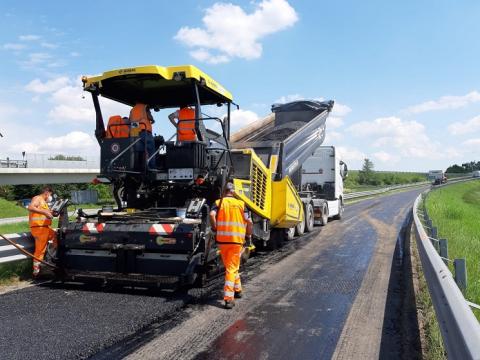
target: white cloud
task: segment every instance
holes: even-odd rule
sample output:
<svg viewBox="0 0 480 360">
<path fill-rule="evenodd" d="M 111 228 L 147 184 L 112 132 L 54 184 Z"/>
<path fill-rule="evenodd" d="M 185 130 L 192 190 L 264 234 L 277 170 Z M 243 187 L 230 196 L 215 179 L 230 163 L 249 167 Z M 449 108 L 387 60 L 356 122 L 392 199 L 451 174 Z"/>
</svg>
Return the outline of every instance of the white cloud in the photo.
<svg viewBox="0 0 480 360">
<path fill-rule="evenodd" d="M 40 46 L 44 48 L 53 49 L 59 48 L 58 47 L 58 45 L 56 44 L 51 43 L 47 42 L 43 42 L 39 44 L 41 45 Z"/>
<path fill-rule="evenodd" d="M 26 46 L 25 44 L 15 43 L 7 43 L 2 46 L 2 48 L 5 50 L 11 50 L 18 51 L 26 48 Z"/>
<path fill-rule="evenodd" d="M 285 0 L 263 0 L 256 5 L 253 12 L 247 13 L 240 6 L 229 3 L 216 3 L 205 10 L 205 14 L 202 20 L 204 28 L 184 26 L 178 31 L 174 38 L 188 47 L 194 49 L 190 52 L 191 56 L 200 61 L 211 63 L 220 63 L 229 61 L 234 58 L 240 58 L 249 60 L 259 58 L 262 54 L 262 45 L 259 41 L 266 36 L 293 26 L 298 21 L 298 15 L 292 6 Z"/>
<path fill-rule="evenodd" d="M 480 138 L 472 138 L 474 139 L 469 139 L 463 142 L 462 145 L 467 147 L 471 149 L 474 149 L 478 151 L 478 149 L 480 146 Z"/>
<path fill-rule="evenodd" d="M 72 57 L 76 57 L 80 56 L 80 53 L 73 51 L 75 52 L 70 52 L 69 56 L 70 55 Z"/>
<path fill-rule="evenodd" d="M 47 53 L 40 52 L 36 52 L 34 53 L 30 53 L 27 58 L 22 64 L 27 67 L 31 67 L 45 64 L 46 63 L 52 59 L 52 55 L 51 55 Z"/>
<path fill-rule="evenodd" d="M 254 112 L 249 110 L 237 109 L 235 109 L 235 110 L 231 112 L 231 126 L 233 129 L 237 129 L 242 128 L 247 125 L 257 120 L 259 120 L 259 116 Z"/>
<path fill-rule="evenodd" d="M 480 115 L 479 115 L 465 122 L 455 122 L 449 125 L 448 129 L 452 134 L 457 135 L 462 135 L 474 132 L 480 130 Z"/>
<path fill-rule="evenodd" d="M 415 121 L 405 121 L 397 117 L 386 117 L 384 118 L 378 118 L 372 121 L 362 121 L 354 124 L 347 129 L 353 136 L 362 138 L 371 144 L 374 148 L 391 149 L 399 156 L 407 158 L 417 158 L 438 159 L 453 155 L 451 151 L 446 151 L 440 144 L 433 142 L 426 134 L 424 125 Z"/>
<path fill-rule="evenodd" d="M 208 51 L 204 49 L 196 49 L 198 50 L 193 50 L 188 53 L 195 59 L 202 62 L 207 62 L 211 64 L 216 64 L 225 63 L 230 61 L 229 57 L 225 55 L 213 55 Z"/>
<path fill-rule="evenodd" d="M 480 102 L 480 93 L 476 91 L 473 91 L 465 95 L 459 96 L 445 96 L 441 97 L 437 100 L 433 100 L 429 101 L 416 105 L 410 107 L 406 109 L 406 112 L 414 114 L 419 113 L 438 110 L 453 109 L 461 108 L 466 106 L 472 103 Z"/>
<path fill-rule="evenodd" d="M 53 137 L 48 137 L 40 142 L 23 142 L 11 146 L 10 150 L 18 152 L 25 151 L 28 153 L 55 153 L 60 152 L 63 154 L 95 154 L 98 150 L 96 142 L 92 136 L 84 132 L 78 131 L 73 131 L 64 135 Z"/>
<path fill-rule="evenodd" d="M 335 101 L 334 106 L 331 113 L 332 116 L 340 117 L 344 117 L 349 114 L 352 110 L 350 107 L 344 104 Z"/>
<path fill-rule="evenodd" d="M 366 158 L 367 158 L 366 154 L 359 150 L 355 148 L 343 146 L 337 146 L 336 149 L 337 153 L 339 156 L 339 158 L 347 162 L 348 161 L 361 161 Z"/>
<path fill-rule="evenodd" d="M 398 156 L 393 155 L 384 151 L 380 151 L 372 154 L 374 158 L 382 162 L 387 163 L 395 163 L 399 161 L 400 160 Z"/>
<path fill-rule="evenodd" d="M 432 153 L 431 141 L 425 133 L 425 129 L 423 125 L 415 121 L 404 121 L 396 117 L 387 117 L 385 118 L 378 118 L 373 121 L 364 121 L 356 123 L 347 129 L 353 136 L 366 138 L 371 138 L 373 147 L 382 147 L 391 146 L 399 150 L 404 156 L 427 157 Z"/>
<path fill-rule="evenodd" d="M 80 77 L 72 79 L 62 76 L 42 82 L 37 78 L 26 85 L 26 89 L 36 94 L 42 94 L 48 97 L 48 101 L 52 104 L 52 109 L 47 113 L 52 123 L 68 123 L 72 125 L 80 125 L 83 123 L 91 123 L 95 121 L 95 113 L 91 99 L 82 89 Z M 130 108 L 125 105 L 100 97 L 101 108 L 105 119 L 114 114 L 124 115 L 128 115 Z"/>
<path fill-rule="evenodd" d="M 340 140 L 343 139 L 343 134 L 339 132 L 335 131 L 329 131 L 327 127 L 327 129 L 326 134 L 324 142 L 325 145 L 331 145 Z"/>
<path fill-rule="evenodd" d="M 19 36 L 19 40 L 24 41 L 33 41 L 40 40 L 41 38 L 41 36 L 37 35 L 30 34 L 26 35 L 21 35 Z"/>
<path fill-rule="evenodd" d="M 273 102 L 276 103 L 281 104 L 306 99 L 300 94 L 288 94 L 290 95 L 282 96 Z"/>
<path fill-rule="evenodd" d="M 64 76 L 49 80 L 43 82 L 39 79 L 35 79 L 25 86 L 26 90 L 31 92 L 40 94 L 54 92 L 60 88 L 65 86 L 70 83 L 69 77 Z"/>
<path fill-rule="evenodd" d="M 334 116 L 329 116 L 327 119 L 327 127 L 331 129 L 338 128 L 342 126 L 344 122 L 343 123 L 343 118 Z"/>
</svg>

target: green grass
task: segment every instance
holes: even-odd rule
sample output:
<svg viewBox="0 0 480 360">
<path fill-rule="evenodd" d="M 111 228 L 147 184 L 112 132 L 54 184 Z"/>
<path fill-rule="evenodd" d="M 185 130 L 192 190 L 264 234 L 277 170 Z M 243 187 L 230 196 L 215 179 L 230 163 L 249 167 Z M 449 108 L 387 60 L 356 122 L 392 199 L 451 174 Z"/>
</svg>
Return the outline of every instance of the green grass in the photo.
<svg viewBox="0 0 480 360">
<path fill-rule="evenodd" d="M 374 180 L 374 184 L 367 185 L 359 183 L 359 170 L 350 170 L 347 178 L 344 184 L 345 192 L 353 192 L 371 190 L 387 186 L 405 184 L 413 183 L 422 181 L 426 181 L 426 174 L 422 173 L 400 172 L 381 172 L 379 171 L 375 172 Z"/>
<path fill-rule="evenodd" d="M 29 229 L 28 222 L 19 222 L 21 223 L 16 223 L 10 224 L 0 225 L 0 234 L 7 234 L 16 233 L 27 232 L 31 231 Z"/>
<path fill-rule="evenodd" d="M 466 258 L 467 266 L 467 278 L 468 282 L 465 294 L 466 299 L 475 303 L 480 304 L 480 225 L 479 221 L 480 217 L 480 181 L 474 181 L 447 186 L 431 192 L 427 197 L 426 204 L 429 215 L 432 219 L 433 223 L 438 229 L 439 238 L 444 238 L 448 239 L 449 259 L 461 258 Z M 474 310 L 475 315 L 480 319 L 480 310 Z M 453 273 L 453 265 L 450 265 L 450 269 Z"/>
<path fill-rule="evenodd" d="M 4 264 L 0 264 L 0 285 L 10 285 L 21 280 L 27 280 L 31 279 L 32 268 L 32 264 L 31 260 L 25 259 L 26 260 L 17 261 L 13 263 Z"/>
<path fill-rule="evenodd" d="M 18 217 L 22 216 L 26 216 L 28 215 L 28 211 L 24 208 L 15 204 L 14 202 L 6 200 L 2 198 L 0 198 L 0 218 Z"/>
</svg>

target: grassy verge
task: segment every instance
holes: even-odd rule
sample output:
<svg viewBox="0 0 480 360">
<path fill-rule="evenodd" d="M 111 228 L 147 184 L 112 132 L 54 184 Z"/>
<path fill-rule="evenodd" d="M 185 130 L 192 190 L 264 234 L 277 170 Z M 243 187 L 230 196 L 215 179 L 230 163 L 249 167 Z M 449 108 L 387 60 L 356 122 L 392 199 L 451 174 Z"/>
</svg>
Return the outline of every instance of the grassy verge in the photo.
<svg viewBox="0 0 480 360">
<path fill-rule="evenodd" d="M 0 198 L 0 218 L 18 217 L 22 216 L 26 216 L 28 215 L 28 211 L 24 208 L 15 204 L 14 202 L 6 200 L 2 198 Z"/>
<path fill-rule="evenodd" d="M 433 223 L 438 229 L 439 238 L 444 238 L 448 239 L 449 256 L 451 259 L 460 258 L 466 258 L 467 266 L 468 283 L 466 292 L 464 294 L 467 300 L 479 304 L 480 300 L 480 226 L 478 220 L 480 217 L 480 181 L 473 181 L 451 185 L 438 189 L 430 193 L 427 198 L 426 205 L 429 215 L 432 219 Z M 474 310 L 475 315 L 480 319 L 480 310 Z M 451 264 L 449 269 L 453 272 L 453 267 Z"/>
<path fill-rule="evenodd" d="M 412 234 L 412 247 L 411 245 L 413 259 L 412 264 L 414 268 L 413 273 L 418 275 L 418 287 L 416 295 L 416 304 L 418 315 L 421 335 L 423 359 L 428 360 L 442 360 L 447 359 L 438 322 L 436 316 L 431 299 L 426 281 L 423 273 L 416 243 L 415 235 Z"/>
<path fill-rule="evenodd" d="M 13 263 L 4 264 L 0 264 L 0 286 L 10 285 L 15 283 L 21 280 L 26 280 L 31 279 L 32 265 L 32 261 L 27 259 L 25 260 L 17 261 Z"/>
</svg>

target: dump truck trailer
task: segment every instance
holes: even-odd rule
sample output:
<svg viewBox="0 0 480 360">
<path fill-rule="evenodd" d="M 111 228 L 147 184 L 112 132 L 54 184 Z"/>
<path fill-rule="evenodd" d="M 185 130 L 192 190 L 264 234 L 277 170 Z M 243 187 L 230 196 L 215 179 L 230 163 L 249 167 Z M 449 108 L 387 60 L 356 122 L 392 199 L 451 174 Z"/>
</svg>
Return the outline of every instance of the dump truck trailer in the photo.
<svg viewBox="0 0 480 360">
<path fill-rule="evenodd" d="M 98 76 L 82 78 L 84 90 L 91 94 L 96 114 L 95 135 L 100 146 L 101 166 L 97 181 L 110 184 L 117 206 L 107 206 L 94 215 L 88 215 L 80 211 L 76 220 L 63 224 L 59 230 L 57 255 L 60 274 L 65 280 L 86 281 L 96 280 L 155 286 L 201 283 L 212 274 L 220 270 L 219 256 L 208 216 L 211 206 L 220 197 L 228 178 L 233 180 L 237 197 L 245 201 L 254 221 L 254 240 L 263 244 L 272 244 L 271 239 L 282 239 L 287 229 L 291 229 L 304 220 L 303 201 L 290 177 L 299 171 L 302 163 L 323 141 L 327 116 L 334 102 L 297 103 L 273 108 L 269 121 L 261 122 L 257 137 L 247 139 L 243 145 L 236 141 L 232 147 L 230 137 L 230 110 L 233 103 L 233 97 L 224 87 L 194 66 L 163 67 L 153 65 L 112 70 Z M 100 96 L 131 106 L 141 103 L 156 111 L 168 110 L 190 107 L 196 115 L 190 120 L 194 125 L 196 141 L 181 141 L 139 130 L 139 124 L 119 115 L 111 116 L 106 125 L 99 102 Z M 223 119 L 204 115 L 207 106 L 224 106 L 226 115 Z M 221 132 L 212 130 L 211 123 L 220 124 Z M 249 245 L 245 252 L 245 258 L 253 247 Z"/>
<path fill-rule="evenodd" d="M 286 239 L 290 239 L 294 236 L 295 228 L 298 224 L 300 229 L 305 228 L 307 232 L 313 230 L 313 199 L 310 192 L 303 192 L 300 197 L 302 165 L 322 143 L 325 137 L 326 121 L 329 113 L 334 105 L 333 101 L 313 101 L 303 100 L 284 104 L 273 104 L 272 109 L 272 114 L 245 130 L 241 130 L 232 136 L 232 158 L 234 163 L 235 185 L 240 198 L 248 204 L 254 213 L 254 233 L 256 241 L 262 241 L 268 248 L 276 248 Z M 248 179 L 254 178 L 258 173 L 262 173 L 267 179 L 271 179 L 271 194 L 272 201 L 259 201 L 255 202 L 248 196 L 251 192 L 248 186 Z M 293 209 L 292 213 L 297 214 L 300 207 L 303 217 L 292 216 L 287 212 L 284 217 L 276 215 L 282 209 Z M 265 187 L 267 194 L 264 198 L 268 199 L 268 187 Z M 286 194 L 283 189 L 289 189 Z"/>
</svg>

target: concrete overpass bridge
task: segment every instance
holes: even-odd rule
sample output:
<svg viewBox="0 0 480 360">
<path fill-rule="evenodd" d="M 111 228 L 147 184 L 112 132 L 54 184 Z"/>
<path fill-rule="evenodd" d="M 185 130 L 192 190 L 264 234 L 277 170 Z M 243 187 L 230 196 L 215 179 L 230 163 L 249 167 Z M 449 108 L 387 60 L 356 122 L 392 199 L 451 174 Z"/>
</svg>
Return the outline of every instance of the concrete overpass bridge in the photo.
<svg viewBox="0 0 480 360">
<path fill-rule="evenodd" d="M 0 185 L 22 185 L 45 184 L 88 183 L 92 181 L 99 172 L 99 161 L 98 157 L 79 156 L 75 157 L 44 155 L 46 154 L 30 154 L 21 160 L 16 160 L 8 157 L 0 159 Z"/>
</svg>

